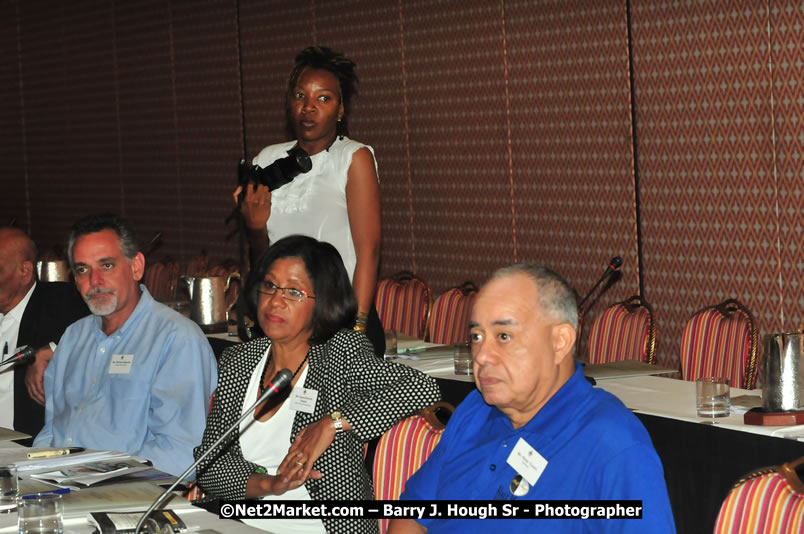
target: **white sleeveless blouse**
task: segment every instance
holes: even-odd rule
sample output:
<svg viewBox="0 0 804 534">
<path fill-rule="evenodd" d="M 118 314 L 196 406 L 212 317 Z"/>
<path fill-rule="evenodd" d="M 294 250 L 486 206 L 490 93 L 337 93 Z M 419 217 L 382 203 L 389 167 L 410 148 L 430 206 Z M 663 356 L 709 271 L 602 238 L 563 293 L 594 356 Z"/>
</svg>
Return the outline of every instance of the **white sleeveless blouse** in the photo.
<svg viewBox="0 0 804 534">
<path fill-rule="evenodd" d="M 366 146 L 374 154 L 371 147 L 344 137 L 338 137 L 329 149 L 312 156 L 312 169 L 308 173 L 300 174 L 291 182 L 273 191 L 271 202 L 271 214 L 267 224 L 270 244 L 289 235 L 299 234 L 309 236 L 332 244 L 340 254 L 347 272 L 352 280 L 356 263 L 356 256 L 346 204 L 346 187 L 348 172 L 354 152 Z M 254 159 L 253 163 L 265 168 L 276 160 L 287 156 L 287 151 L 296 145 L 295 141 L 265 147 Z"/>
</svg>

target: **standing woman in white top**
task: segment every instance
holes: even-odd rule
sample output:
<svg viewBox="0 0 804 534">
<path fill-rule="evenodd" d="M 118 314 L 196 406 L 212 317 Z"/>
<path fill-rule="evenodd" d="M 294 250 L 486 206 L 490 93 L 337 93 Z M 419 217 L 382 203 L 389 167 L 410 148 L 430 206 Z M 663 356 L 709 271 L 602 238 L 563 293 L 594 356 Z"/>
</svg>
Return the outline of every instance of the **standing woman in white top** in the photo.
<svg viewBox="0 0 804 534">
<path fill-rule="evenodd" d="M 241 208 L 246 225 L 253 263 L 269 245 L 286 236 L 296 234 L 306 235 L 333 244 L 340 254 L 351 280 L 358 301 L 358 313 L 354 329 L 365 330 L 378 356 L 384 353 L 384 335 L 374 304 L 381 238 L 380 198 L 376 161 L 372 147 L 348 139 L 348 120 L 352 96 L 357 93 L 355 63 L 341 54 L 324 47 L 308 47 L 298 54 L 288 81 L 287 96 L 287 112 L 289 124 L 297 140 L 265 147 L 252 162 L 263 168 L 284 157 L 291 148 L 298 146 L 310 154 L 313 166 L 310 172 L 298 175 L 293 181 L 271 192 L 263 185 L 248 187 Z M 236 202 L 241 189 L 234 192 Z"/>
</svg>

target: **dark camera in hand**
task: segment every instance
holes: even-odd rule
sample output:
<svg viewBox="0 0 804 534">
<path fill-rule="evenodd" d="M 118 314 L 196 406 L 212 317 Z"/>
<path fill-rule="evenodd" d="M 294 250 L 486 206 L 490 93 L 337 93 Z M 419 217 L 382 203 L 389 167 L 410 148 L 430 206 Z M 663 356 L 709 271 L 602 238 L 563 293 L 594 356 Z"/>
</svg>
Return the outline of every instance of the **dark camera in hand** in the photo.
<svg viewBox="0 0 804 534">
<path fill-rule="evenodd" d="M 244 159 L 240 161 L 238 172 L 239 182 L 242 187 L 248 184 L 259 184 L 267 186 L 270 192 L 289 183 L 300 174 L 309 172 L 313 166 L 309 155 L 302 148 L 295 147 L 288 151 L 288 156 L 278 159 L 266 167 L 262 167 L 247 164 Z"/>
</svg>

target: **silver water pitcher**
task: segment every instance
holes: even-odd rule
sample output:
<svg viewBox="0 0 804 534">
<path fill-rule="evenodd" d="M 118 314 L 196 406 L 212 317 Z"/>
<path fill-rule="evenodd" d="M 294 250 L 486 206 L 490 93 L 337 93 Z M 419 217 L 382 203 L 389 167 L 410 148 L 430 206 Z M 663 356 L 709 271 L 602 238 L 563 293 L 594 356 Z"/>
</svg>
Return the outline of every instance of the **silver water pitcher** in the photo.
<svg viewBox="0 0 804 534">
<path fill-rule="evenodd" d="M 38 280 L 44 282 L 53 282 L 55 281 L 70 282 L 70 269 L 67 260 L 51 260 L 49 261 L 38 261 L 36 264 L 36 269 Z"/>
<path fill-rule="evenodd" d="M 765 373 L 763 387 L 763 407 L 766 412 L 787 412 L 804 410 L 804 334 L 800 331 L 795 333 L 777 333 L 766 336 L 764 345 L 765 365 Z"/>
<path fill-rule="evenodd" d="M 181 277 L 188 290 L 190 298 L 190 318 L 208 331 L 212 327 L 219 326 L 225 329 L 227 321 L 227 313 L 233 305 L 226 305 L 226 295 L 229 290 L 233 279 L 240 280 L 240 274 L 236 272 L 225 276 Z"/>
</svg>

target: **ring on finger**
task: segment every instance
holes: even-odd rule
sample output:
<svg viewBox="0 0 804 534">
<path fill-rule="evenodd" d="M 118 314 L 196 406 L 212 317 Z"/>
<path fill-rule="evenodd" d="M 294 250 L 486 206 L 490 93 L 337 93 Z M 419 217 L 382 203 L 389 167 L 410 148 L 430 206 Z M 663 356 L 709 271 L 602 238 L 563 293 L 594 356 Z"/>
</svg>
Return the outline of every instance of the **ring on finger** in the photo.
<svg viewBox="0 0 804 534">
<path fill-rule="evenodd" d="M 303 462 L 297 461 L 293 462 L 298 466 L 300 467 L 304 467 L 305 463 Z"/>
</svg>

